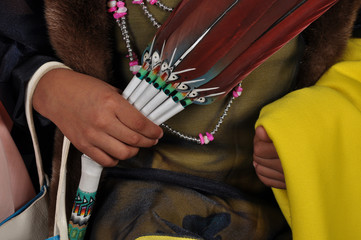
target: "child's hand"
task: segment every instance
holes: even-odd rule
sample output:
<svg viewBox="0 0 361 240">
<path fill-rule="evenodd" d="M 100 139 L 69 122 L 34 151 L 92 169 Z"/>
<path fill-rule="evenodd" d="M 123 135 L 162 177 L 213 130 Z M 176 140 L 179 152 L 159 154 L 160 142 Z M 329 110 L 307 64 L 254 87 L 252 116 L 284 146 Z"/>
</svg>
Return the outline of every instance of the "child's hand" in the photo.
<svg viewBox="0 0 361 240">
<path fill-rule="evenodd" d="M 274 145 L 272 141 L 269 137 L 265 129 L 261 126 L 256 128 L 254 140 L 254 152 L 253 157 L 255 170 L 260 180 L 266 185 L 270 187 L 284 189 L 286 188 L 285 177 L 284 179 L 283 169 L 281 163 Z"/>
<path fill-rule="evenodd" d="M 78 150 L 84 153 L 103 166 L 113 166 L 117 164 L 118 160 L 123 160 L 131 157 L 137 154 L 139 147 L 150 147 L 157 143 L 162 134 L 162 129 L 150 121 L 124 99 L 117 89 L 98 79 L 66 69 L 56 69 L 49 72 L 42 77 L 35 91 L 33 99 L 33 106 L 42 115 L 53 121 Z"/>
</svg>

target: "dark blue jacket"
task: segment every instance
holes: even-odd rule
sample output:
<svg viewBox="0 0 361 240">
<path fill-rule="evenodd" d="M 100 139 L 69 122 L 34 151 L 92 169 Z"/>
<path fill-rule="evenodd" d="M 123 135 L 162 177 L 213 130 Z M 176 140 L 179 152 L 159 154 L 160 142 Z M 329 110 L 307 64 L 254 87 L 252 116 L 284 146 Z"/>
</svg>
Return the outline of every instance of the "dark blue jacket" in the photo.
<svg viewBox="0 0 361 240">
<path fill-rule="evenodd" d="M 12 135 L 19 149 L 30 172 L 36 172 L 31 141 L 26 122 L 24 106 L 24 96 L 27 83 L 35 71 L 43 64 L 56 59 L 47 37 L 47 31 L 43 11 L 43 2 L 40 0 L 0 0 L 0 98 L 11 117 L 14 122 L 14 126 L 12 130 Z M 46 171 L 50 171 L 54 127 L 52 123 L 38 114 L 35 114 L 35 120 Z M 33 182 L 38 182 L 33 174 Z"/>
</svg>

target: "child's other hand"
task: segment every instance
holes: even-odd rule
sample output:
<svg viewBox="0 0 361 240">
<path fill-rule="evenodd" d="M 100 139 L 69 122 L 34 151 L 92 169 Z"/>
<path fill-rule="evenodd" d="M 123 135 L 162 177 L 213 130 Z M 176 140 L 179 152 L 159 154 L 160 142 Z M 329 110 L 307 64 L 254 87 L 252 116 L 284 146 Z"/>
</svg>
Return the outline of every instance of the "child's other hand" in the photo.
<svg viewBox="0 0 361 240">
<path fill-rule="evenodd" d="M 254 140 L 254 150 L 253 157 L 255 170 L 258 177 L 264 184 L 270 187 L 284 189 L 286 188 L 286 185 L 282 166 L 276 150 L 274 145 L 272 141 L 269 137 L 265 129 L 261 126 L 256 128 Z"/>
<path fill-rule="evenodd" d="M 103 166 L 113 166 L 117 164 L 118 160 L 123 160 L 136 155 L 140 147 L 150 147 L 157 143 L 162 134 L 162 129 L 153 123 L 145 117 L 122 97 L 118 90 L 105 82 L 90 76 L 64 69 L 57 69 L 50 71 L 43 76 L 36 88 L 33 99 L 33 106 L 42 115 L 53 121 L 78 150 L 84 153 Z"/>
</svg>

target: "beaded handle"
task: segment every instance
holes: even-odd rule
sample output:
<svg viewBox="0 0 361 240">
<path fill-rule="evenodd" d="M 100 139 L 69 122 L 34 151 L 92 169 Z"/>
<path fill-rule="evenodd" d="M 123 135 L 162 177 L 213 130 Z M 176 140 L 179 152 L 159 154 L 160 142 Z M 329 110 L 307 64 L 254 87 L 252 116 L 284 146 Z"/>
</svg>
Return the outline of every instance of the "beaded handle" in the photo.
<svg viewBox="0 0 361 240">
<path fill-rule="evenodd" d="M 82 168 L 81 178 L 72 209 L 71 218 L 68 225 L 69 237 L 70 240 L 80 240 L 84 239 L 85 234 L 89 219 L 91 215 L 95 202 L 95 198 L 99 183 L 100 177 L 103 167 L 84 154 L 81 156 Z"/>
</svg>

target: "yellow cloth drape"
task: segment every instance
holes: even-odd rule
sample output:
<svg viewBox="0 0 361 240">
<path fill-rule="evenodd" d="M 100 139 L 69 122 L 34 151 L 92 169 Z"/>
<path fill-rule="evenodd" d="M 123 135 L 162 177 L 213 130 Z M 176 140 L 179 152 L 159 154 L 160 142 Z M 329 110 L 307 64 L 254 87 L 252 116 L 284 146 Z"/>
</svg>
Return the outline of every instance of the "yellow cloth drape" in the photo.
<svg viewBox="0 0 361 240">
<path fill-rule="evenodd" d="M 361 239 L 361 233 L 361 39 L 351 39 L 343 58 L 326 72 L 315 86 L 298 90 L 267 106 L 262 110 L 256 126 L 263 125 L 274 143 L 282 163 L 286 180 L 287 190 L 272 189 L 284 214 L 292 229 L 294 240 L 327 239 Z"/>
</svg>

